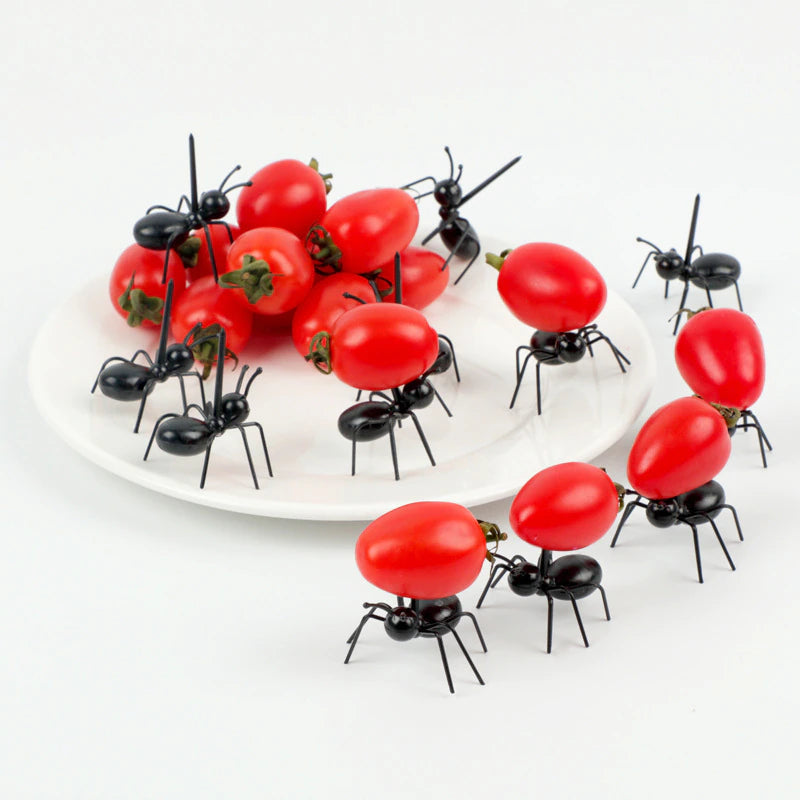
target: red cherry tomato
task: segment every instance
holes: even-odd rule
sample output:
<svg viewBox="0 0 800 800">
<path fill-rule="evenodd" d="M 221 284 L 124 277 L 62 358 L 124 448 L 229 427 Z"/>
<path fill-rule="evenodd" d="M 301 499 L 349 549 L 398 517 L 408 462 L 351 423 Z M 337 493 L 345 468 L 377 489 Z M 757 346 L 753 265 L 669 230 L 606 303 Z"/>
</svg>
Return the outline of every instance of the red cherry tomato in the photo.
<svg viewBox="0 0 800 800">
<path fill-rule="evenodd" d="M 618 511 L 619 501 L 617 491 L 611 478 L 598 467 L 578 462 L 570 462 L 549 467 L 534 475 L 522 488 L 513 500 L 510 511 L 510 523 L 515 532 L 527 542 L 546 550 L 567 551 L 585 547 L 599 539 L 611 526 Z"/>
<path fill-rule="evenodd" d="M 731 443 L 726 424 L 721 415 L 706 401 L 695 397 L 688 397 L 673 401 L 656 410 L 643 426 L 635 438 L 628 459 L 627 475 L 631 486 L 637 493 L 649 499 L 671 498 L 696 488 L 713 479 L 725 465 L 731 452 Z"/>
<path fill-rule="evenodd" d="M 390 594 L 413 599 L 437 599 L 456 594 L 471 585 L 480 572 L 486 553 L 486 539 L 477 521 L 467 509 L 457 504 L 446 502 L 416 502 L 395 509 L 379 517 L 362 532 L 356 544 L 356 563 L 366 580 Z"/>
<path fill-rule="evenodd" d="M 742 410 L 747 409 L 758 399 L 763 389 L 765 378 L 765 353 L 760 333 L 754 321 L 747 315 L 735 309 L 720 308 L 703 311 L 689 319 L 678 335 L 675 348 L 675 357 L 679 371 L 692 390 L 707 401 Z"/>
<path fill-rule="evenodd" d="M 165 298 L 168 280 L 173 280 L 173 305 L 185 290 L 186 281 L 184 266 L 178 254 L 172 249 L 169 254 L 167 274 L 167 283 L 162 284 L 165 252 L 148 249 L 133 243 L 121 253 L 112 270 L 109 283 L 109 296 L 116 311 L 132 325 L 153 328 L 160 327 L 161 311 L 154 312 L 153 319 L 144 318 L 134 310 L 124 309 L 120 304 L 120 299 L 127 291 L 132 277 L 135 273 L 133 288 L 142 291 L 147 298 Z"/>
<path fill-rule="evenodd" d="M 237 199 L 237 221 L 243 231 L 264 227 L 284 228 L 303 240 L 310 228 L 322 218 L 327 206 L 325 182 L 317 170 L 297 160 L 287 159 L 268 164 L 251 177 L 252 186 L 243 187 Z"/>
<path fill-rule="evenodd" d="M 392 260 L 395 253 L 403 250 L 409 245 L 418 227 L 419 215 L 416 203 L 407 193 L 399 189 L 383 188 L 361 191 L 344 197 L 329 208 L 321 220 L 321 224 L 341 251 L 341 269 L 348 272 L 363 273 L 369 272 Z"/>
<path fill-rule="evenodd" d="M 420 310 L 430 304 L 443 293 L 449 282 L 449 264 L 443 271 L 444 258 L 438 254 L 423 247 L 410 246 L 401 252 L 402 300 L 404 305 Z M 381 267 L 381 275 L 394 282 L 394 257 Z M 394 302 L 395 294 L 393 290 L 383 298 L 388 302 Z"/>
<path fill-rule="evenodd" d="M 500 269 L 497 286 L 502 299 L 514 315 L 524 323 L 542 331 L 565 332 L 580 328 L 592 322 L 604 307 L 607 294 L 605 282 L 600 274 L 588 260 L 571 249 L 557 244 L 543 243 L 529 243 L 513 249 L 505 259 Z"/>
<path fill-rule="evenodd" d="M 308 294 L 295 310 L 291 325 L 293 342 L 299 353 L 304 356 L 308 353 L 311 340 L 319 331 L 330 331 L 338 318 L 345 312 L 361 304 L 358 301 L 344 297 L 345 292 L 362 299 L 367 303 L 375 303 L 376 299 L 372 287 L 366 279 L 357 275 L 343 272 L 333 274 L 316 283 Z"/>
<path fill-rule="evenodd" d="M 238 302 L 231 291 L 218 286 L 211 275 L 192 283 L 173 305 L 171 330 L 175 340 L 182 340 L 191 329 L 199 322 L 206 326 L 217 323 L 226 329 L 226 347 L 238 355 L 250 337 L 253 320 L 252 312 Z"/>
<path fill-rule="evenodd" d="M 305 297 L 313 285 L 315 276 L 314 265 L 302 241 L 295 235 L 284 229 L 267 227 L 249 230 L 239 236 L 228 251 L 227 266 L 228 272 L 241 272 L 245 269 L 254 276 L 261 270 L 271 284 L 272 294 L 250 295 L 257 298 L 253 303 L 242 288 L 229 289 L 243 306 L 249 307 L 252 312 L 267 315 L 280 314 L 295 308 Z M 220 280 L 224 284 L 230 282 L 231 276 Z"/>
<path fill-rule="evenodd" d="M 421 376 L 433 363 L 439 352 L 438 335 L 420 312 L 403 305 L 384 303 L 375 303 L 356 307 L 342 314 L 335 323 L 330 338 L 330 361 L 332 369 L 339 379 L 356 388 L 370 391 L 398 387 Z"/>
<path fill-rule="evenodd" d="M 195 233 L 192 238 L 197 238 L 197 252 L 191 260 L 195 263 L 186 270 L 187 282 L 191 283 L 203 277 L 213 275 L 213 271 L 205 232 L 201 230 Z M 227 255 L 232 243 L 225 227 L 221 225 L 209 225 L 215 260 L 217 265 L 218 275 L 226 272 Z M 231 225 L 231 234 L 235 240 L 241 232 L 238 227 Z"/>
</svg>

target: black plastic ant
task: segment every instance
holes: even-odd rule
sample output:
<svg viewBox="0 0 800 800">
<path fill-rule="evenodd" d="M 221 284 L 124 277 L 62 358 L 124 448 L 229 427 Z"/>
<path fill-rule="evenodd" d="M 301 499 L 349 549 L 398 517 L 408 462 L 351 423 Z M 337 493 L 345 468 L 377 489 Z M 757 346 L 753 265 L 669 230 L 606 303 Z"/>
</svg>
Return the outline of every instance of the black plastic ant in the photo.
<svg viewBox="0 0 800 800">
<path fill-rule="evenodd" d="M 251 181 L 224 188 L 225 184 L 232 175 L 241 168 L 238 164 L 224 178 L 218 189 L 209 190 L 198 197 L 194 137 L 190 133 L 189 141 L 191 200 L 182 194 L 176 210 L 162 205 L 155 205 L 148 208 L 145 216 L 137 221 L 133 230 L 135 240 L 140 246 L 154 250 L 166 250 L 162 283 L 166 282 L 170 249 L 178 247 L 186 241 L 193 231 L 202 228 L 205 234 L 215 281 L 218 274 L 209 225 L 224 225 L 231 243 L 233 236 L 229 225 L 221 219 L 230 211 L 230 201 L 226 195 L 235 189 L 252 185 Z M 184 201 L 189 209 L 185 214 L 180 211 Z"/>
<path fill-rule="evenodd" d="M 644 508 L 649 522 L 657 528 L 667 528 L 677 524 L 685 524 L 692 530 L 698 578 L 699 582 L 703 583 L 703 577 L 697 527 L 698 525 L 709 522 L 731 569 L 736 569 L 714 519 L 725 509 L 729 509 L 732 513 L 740 541 L 744 540 L 737 513 L 734 507 L 727 503 L 723 487 L 717 482 L 712 480 L 694 489 L 671 498 L 649 500 L 644 504 L 642 496 L 629 489 L 625 494 L 636 494 L 636 498 L 627 504 L 611 543 L 611 548 L 615 546 L 623 526 L 636 507 Z"/>
<path fill-rule="evenodd" d="M 664 298 L 668 297 L 669 285 L 670 280 L 679 279 L 685 283 L 679 307 L 684 308 L 690 283 L 705 290 L 709 306 L 714 307 L 710 292 L 734 286 L 736 292 L 739 309 L 743 310 L 738 281 L 741 274 L 741 266 L 738 260 L 732 256 L 720 253 L 703 254 L 701 245 L 694 245 L 694 241 L 700 198 L 699 193 L 695 198 L 685 258 L 682 258 L 674 248 L 664 253 L 656 244 L 637 236 L 637 242 L 642 242 L 653 248 L 647 255 L 633 284 L 635 288 L 650 257 L 654 257 L 657 274 L 666 281 Z M 680 322 L 680 312 L 674 326 L 673 335 L 677 333 Z M 700 251 L 700 257 L 691 261 L 695 250 Z"/>
<path fill-rule="evenodd" d="M 486 585 L 477 603 L 480 608 L 490 588 L 494 588 L 506 572 L 509 586 L 514 593 L 520 596 L 542 595 L 547 598 L 548 606 L 547 637 L 547 653 L 552 653 L 553 599 L 569 600 L 572 605 L 584 644 L 587 648 L 589 644 L 576 601 L 589 595 L 597 589 L 601 595 L 607 620 L 611 619 L 605 591 L 601 584 L 603 573 L 599 563 L 593 557 L 577 554 L 566 555 L 553 560 L 552 551 L 543 549 L 536 566 L 518 554 L 510 559 L 495 553 L 494 559 L 500 559 L 492 568 Z"/>
<path fill-rule="evenodd" d="M 174 376 L 179 380 L 183 405 L 187 402 L 183 377 L 189 375 L 197 376 L 202 397 L 203 393 L 202 375 L 196 370 L 190 371 L 194 363 L 192 348 L 197 342 L 191 346 L 187 343 L 203 326 L 199 323 L 189 331 L 182 343 L 167 344 L 173 293 L 173 282 L 169 281 L 163 307 L 158 349 L 153 359 L 144 349 L 137 350 L 131 358 L 112 357 L 104 361 L 92 386 L 91 394 L 99 387 L 103 394 L 113 399 L 127 402 L 140 401 L 138 412 L 133 431 L 138 432 L 147 399 L 157 383 L 162 383 Z M 135 359 L 141 355 L 148 364 L 136 364 Z"/>
<path fill-rule="evenodd" d="M 363 627 L 371 619 L 382 621 L 389 637 L 396 641 L 408 641 L 417 637 L 436 638 L 450 693 L 455 693 L 443 641 L 444 634 L 451 633 L 480 684 L 486 685 L 474 664 L 455 628 L 462 617 L 471 618 L 484 653 L 488 651 L 475 616 L 470 612 L 463 611 L 460 600 L 455 594 L 444 598 L 424 600 L 411 599 L 407 607 L 402 597 L 397 597 L 398 606 L 392 608 L 388 603 L 364 603 L 363 608 L 369 609 L 346 642 L 351 645 L 343 663 L 348 664 Z M 385 611 L 385 616 L 378 615 L 378 611 Z"/>
<path fill-rule="evenodd" d="M 246 427 L 256 427 L 260 435 L 269 477 L 273 476 L 264 432 L 260 423 L 254 421 L 246 422 L 250 411 L 247 396 L 253 382 L 263 371 L 260 366 L 253 372 L 242 392 L 242 388 L 248 365 L 242 367 L 235 391 L 223 395 L 223 365 L 226 348 L 224 327 L 218 334 L 218 356 L 213 403 L 204 401 L 203 407 L 196 404 L 185 405 L 183 414 L 168 413 L 161 416 L 155 424 L 144 457 L 146 461 L 154 440 L 163 451 L 180 456 L 191 456 L 205 453 L 200 482 L 200 489 L 204 487 L 211 450 L 214 440 L 233 427 L 241 432 L 245 451 L 255 488 L 259 486 L 245 431 Z M 201 419 L 190 417 L 188 412 L 193 409 L 200 413 Z"/>
<path fill-rule="evenodd" d="M 608 344 L 622 372 L 627 372 L 623 363 L 630 365 L 630 361 L 594 323 L 574 331 L 562 332 L 534 331 L 529 345 L 520 345 L 516 351 L 516 384 L 509 408 L 514 406 L 528 362 L 533 357 L 536 361 L 537 412 L 541 415 L 541 396 L 540 369 L 542 365 L 556 366 L 567 363 L 574 363 L 582 359 L 587 351 L 593 357 L 592 345 L 604 340 Z M 520 366 L 520 356 L 523 351 L 528 352 Z"/>
<path fill-rule="evenodd" d="M 459 210 L 464 204 L 519 161 L 522 156 L 517 156 L 464 196 L 459 183 L 464 165 L 458 165 L 458 174 L 454 175 L 455 167 L 449 147 L 444 148 L 450 163 L 450 176 L 438 182 L 433 176 L 427 176 L 402 186 L 401 189 L 410 189 L 421 182 L 429 180 L 433 182 L 434 188 L 427 192 L 417 195 L 416 200 L 432 194 L 439 205 L 439 212 L 442 222 L 422 240 L 422 245 L 426 244 L 438 234 L 450 253 L 441 270 L 447 266 L 454 255 L 467 260 L 467 264 L 454 282 L 454 285 L 458 283 L 480 254 L 480 243 L 476 232 L 467 219 L 461 216 Z"/>
</svg>

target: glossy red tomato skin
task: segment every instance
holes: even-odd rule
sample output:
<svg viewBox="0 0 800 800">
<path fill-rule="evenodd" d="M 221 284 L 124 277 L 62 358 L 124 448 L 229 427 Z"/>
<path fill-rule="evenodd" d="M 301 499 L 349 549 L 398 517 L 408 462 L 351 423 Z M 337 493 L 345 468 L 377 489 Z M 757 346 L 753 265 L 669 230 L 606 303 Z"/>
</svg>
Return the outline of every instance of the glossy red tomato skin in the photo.
<svg viewBox="0 0 800 800">
<path fill-rule="evenodd" d="M 248 307 L 254 313 L 269 315 L 280 314 L 295 308 L 307 295 L 314 283 L 315 275 L 314 265 L 302 241 L 292 233 L 280 228 L 269 227 L 252 229 L 241 234 L 235 241 L 228 252 L 227 263 L 228 272 L 242 269 L 244 255 L 250 255 L 257 259 L 266 261 L 275 277 L 273 281 L 274 291 L 272 295 L 262 297 L 252 304 L 240 288 L 228 289 L 244 307 Z"/>
<path fill-rule="evenodd" d="M 426 248 L 415 246 L 410 246 L 401 252 L 402 300 L 404 305 L 420 310 L 429 305 L 445 291 L 449 282 L 449 265 L 443 269 L 445 259 L 437 253 Z M 390 261 L 381 266 L 381 274 L 394 282 L 394 257 Z M 394 302 L 395 294 L 393 290 L 383 298 L 388 302 Z"/>
<path fill-rule="evenodd" d="M 517 494 L 512 503 L 509 518 L 512 529 L 526 542 L 546 550 L 567 551 L 586 547 L 602 537 L 613 523 L 619 508 L 617 491 L 611 478 L 598 467 L 579 462 L 568 462 L 544 469 L 532 477 Z"/>
<path fill-rule="evenodd" d="M 377 302 L 372 288 L 366 279 L 358 275 L 343 272 L 333 274 L 324 278 L 313 286 L 308 294 L 295 310 L 291 327 L 293 343 L 298 352 L 304 356 L 308 354 L 310 341 L 320 331 L 331 331 L 337 319 L 345 312 L 359 305 L 359 301 L 343 297 L 344 292 L 363 299 L 367 304 Z"/>
<path fill-rule="evenodd" d="M 129 314 L 120 307 L 119 299 L 127 289 L 132 275 L 135 273 L 133 288 L 141 289 L 149 297 L 165 298 L 168 280 L 173 280 L 173 303 L 180 297 L 186 286 L 185 270 L 182 262 L 176 251 L 170 251 L 167 274 L 167 283 L 162 283 L 165 252 L 148 249 L 133 243 L 121 253 L 112 269 L 109 281 L 109 295 L 111 302 L 118 314 L 126 320 Z M 159 324 L 144 319 L 140 325 L 144 328 L 160 328 Z"/>
<path fill-rule="evenodd" d="M 322 218 L 328 206 L 324 181 L 316 170 L 297 160 L 286 159 L 271 163 L 254 174 L 251 179 L 252 186 L 242 188 L 237 199 L 237 218 L 240 228 L 244 231 L 262 227 L 284 228 L 303 240 L 310 228 Z"/>
<path fill-rule="evenodd" d="M 707 401 L 739 409 L 747 409 L 760 397 L 765 381 L 765 358 L 763 342 L 755 322 L 746 314 L 735 309 L 719 308 L 700 312 L 687 321 L 677 337 L 675 349 L 676 362 L 681 375 L 693 391 Z"/>
<path fill-rule="evenodd" d="M 408 246 L 416 232 L 419 220 L 419 214 L 416 203 L 405 191 L 392 188 L 380 188 L 357 192 L 340 199 L 328 209 L 321 221 L 322 225 L 342 252 L 341 270 L 358 273 L 370 272 L 393 259 L 395 252 L 400 252 Z"/>
<path fill-rule="evenodd" d="M 549 243 L 528 243 L 513 249 L 500 268 L 497 286 L 502 299 L 514 315 L 523 322 L 538 330 L 556 332 L 571 331 L 589 324 L 596 318 L 605 305 L 607 294 L 605 281 L 595 267 L 586 259 L 575 251 L 561 245 Z"/>
<path fill-rule="evenodd" d="M 686 397 L 671 402 L 656 410 L 641 428 L 634 441 L 629 455 L 627 473 L 630 486 L 638 493 L 649 500 L 671 498 L 696 488 L 713 479 L 726 464 L 731 452 L 731 443 L 726 424 L 721 415 L 706 401 L 695 397 Z"/>
<path fill-rule="evenodd" d="M 437 599 L 457 594 L 471 585 L 481 571 L 486 552 L 486 541 L 478 522 L 465 507 L 450 502 L 416 502 L 395 509 L 379 517 L 362 532 L 356 544 L 356 563 L 366 580 L 390 594 L 413 599 Z"/>
<path fill-rule="evenodd" d="M 371 391 L 399 387 L 419 377 L 432 365 L 438 354 L 439 344 L 438 335 L 420 312 L 404 305 L 384 303 L 357 306 L 341 315 L 331 331 L 330 352 L 332 369 L 340 380 L 358 389 Z"/>
<path fill-rule="evenodd" d="M 199 237 L 200 245 L 197 255 L 197 263 L 186 270 L 187 281 L 191 283 L 203 277 L 213 275 L 213 271 L 205 232 L 201 229 L 192 235 Z M 224 225 L 210 225 L 209 227 L 218 273 L 222 273 L 226 271 L 227 256 L 232 243 Z M 230 225 L 232 238 L 235 240 L 241 232 L 237 226 Z"/>
<path fill-rule="evenodd" d="M 173 337 L 178 341 L 183 340 L 187 333 L 200 321 L 205 327 L 218 322 L 226 331 L 226 347 L 238 355 L 251 336 L 254 315 L 237 301 L 230 290 L 218 286 L 214 281 L 213 276 L 207 276 L 192 283 L 173 306 L 171 329 Z"/>
</svg>

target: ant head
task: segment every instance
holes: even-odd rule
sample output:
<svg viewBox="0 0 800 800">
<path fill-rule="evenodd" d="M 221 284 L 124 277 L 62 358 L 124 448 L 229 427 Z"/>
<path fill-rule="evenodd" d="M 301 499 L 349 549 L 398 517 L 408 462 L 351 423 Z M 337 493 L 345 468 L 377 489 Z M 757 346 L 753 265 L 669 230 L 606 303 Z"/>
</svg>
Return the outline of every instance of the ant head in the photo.
<svg viewBox="0 0 800 800">
<path fill-rule="evenodd" d="M 239 424 L 245 421 L 249 415 L 250 407 L 247 398 L 242 394 L 238 392 L 232 392 L 224 395 L 221 399 L 220 404 L 219 415 L 224 419 L 225 423 L 230 425 Z"/>
<path fill-rule="evenodd" d="M 657 273 L 662 278 L 666 280 L 671 280 L 679 277 L 685 265 L 683 258 L 677 252 L 673 247 L 669 251 L 656 254 L 654 258 Z"/>
<path fill-rule="evenodd" d="M 224 192 L 218 189 L 214 189 L 203 193 L 200 198 L 199 203 L 199 213 L 203 220 L 214 220 L 223 218 L 230 209 L 230 201 Z"/>
<path fill-rule="evenodd" d="M 679 506 L 675 499 L 659 499 L 650 501 L 646 509 L 646 515 L 650 523 L 656 527 L 665 528 L 672 526 L 676 523 L 679 515 Z"/>
<path fill-rule="evenodd" d="M 397 641 L 407 641 L 412 639 L 418 634 L 419 628 L 419 618 L 415 611 L 407 607 L 400 606 L 394 608 L 391 612 L 386 614 L 384 625 L 386 631 L 389 637 Z"/>
<path fill-rule="evenodd" d="M 463 165 L 459 165 L 457 174 L 455 174 L 455 167 L 449 147 L 444 147 L 448 157 L 450 165 L 450 173 L 449 177 L 440 181 L 436 182 L 433 193 L 435 200 L 441 205 L 445 207 L 452 207 L 457 205 L 460 201 L 462 196 L 462 192 L 459 182 L 463 169 Z"/>
<path fill-rule="evenodd" d="M 434 396 L 433 388 L 426 378 L 422 377 L 410 382 L 403 387 L 402 392 L 402 396 L 410 408 L 423 408 L 427 407 L 433 402 Z"/>
<path fill-rule="evenodd" d="M 176 343 L 167 347 L 164 358 L 166 368 L 169 373 L 183 373 L 188 371 L 194 363 L 194 356 L 190 348 L 184 343 Z"/>
<path fill-rule="evenodd" d="M 574 363 L 583 358 L 587 348 L 585 340 L 579 335 L 571 332 L 559 334 L 556 339 L 555 346 L 556 354 L 561 361 L 568 363 Z"/>
<path fill-rule="evenodd" d="M 508 573 L 508 582 L 510 587 L 515 594 L 522 596 L 529 596 L 535 594 L 541 583 L 540 573 L 537 566 L 526 561 L 514 565 Z"/>
<path fill-rule="evenodd" d="M 449 345 L 441 338 L 439 340 L 439 349 L 437 357 L 431 366 L 427 371 L 427 374 L 441 374 L 447 371 L 451 366 L 453 362 L 453 356 Z"/>
</svg>

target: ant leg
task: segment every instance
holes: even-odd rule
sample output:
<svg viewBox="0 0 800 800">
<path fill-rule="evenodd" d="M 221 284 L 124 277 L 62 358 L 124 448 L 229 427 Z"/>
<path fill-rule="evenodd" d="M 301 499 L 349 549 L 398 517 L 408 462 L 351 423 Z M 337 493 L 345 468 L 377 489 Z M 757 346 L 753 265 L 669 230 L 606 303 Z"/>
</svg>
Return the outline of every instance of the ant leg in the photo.
<svg viewBox="0 0 800 800">
<path fill-rule="evenodd" d="M 356 400 L 357 402 L 360 400 L 362 392 L 363 391 L 359 389 L 356 396 Z"/>
<path fill-rule="evenodd" d="M 499 563 L 493 566 L 490 572 L 489 577 L 483 591 L 475 607 L 480 608 L 487 594 L 489 589 L 495 586 L 502 576 L 504 571 L 511 569 L 511 562 L 506 563 Z"/>
<path fill-rule="evenodd" d="M 462 611 L 452 616 L 447 622 L 449 628 L 450 623 L 462 617 L 467 617 L 471 619 L 473 623 L 480 643 L 484 652 L 488 652 L 483 635 L 478 625 L 475 615 L 470 612 Z"/>
<path fill-rule="evenodd" d="M 710 307 L 713 308 L 713 301 L 711 295 L 710 290 L 707 285 L 705 288 L 708 302 Z"/>
<path fill-rule="evenodd" d="M 647 255 L 642 265 L 632 286 L 632 288 L 636 288 L 636 286 L 643 272 L 648 261 L 652 255 L 656 255 L 657 251 L 651 250 Z"/>
<path fill-rule="evenodd" d="M 609 608 L 605 591 L 601 584 L 590 583 L 589 585 L 599 590 L 601 595 L 607 620 L 610 621 L 611 618 Z"/>
<path fill-rule="evenodd" d="M 98 373 L 95 381 L 89 393 L 94 393 L 98 385 L 100 376 L 108 364 L 114 361 L 126 362 L 126 363 L 132 360 L 126 359 L 122 357 L 110 357 L 104 361 Z"/>
<path fill-rule="evenodd" d="M 670 282 L 667 280 L 665 280 L 665 289 L 664 298 L 667 299 L 669 294 L 669 288 Z"/>
<path fill-rule="evenodd" d="M 541 405 L 541 395 L 540 376 L 540 372 L 541 362 L 537 360 L 536 367 L 536 380 L 537 402 L 537 412 L 540 416 L 542 412 Z"/>
<path fill-rule="evenodd" d="M 463 277 L 473 264 L 480 254 L 480 246 L 478 246 L 478 251 L 470 260 L 459 275 L 454 282 L 454 286 L 458 284 Z M 458 247 L 466 236 L 466 232 L 465 235 L 461 237 L 457 246 Z"/>
<path fill-rule="evenodd" d="M 697 244 L 698 245 L 694 245 L 690 254 L 690 259 L 695 250 L 699 250 L 700 256 L 704 255 L 703 254 L 703 249 L 701 245 Z"/>
<path fill-rule="evenodd" d="M 170 250 L 172 250 L 173 244 L 176 239 L 180 234 L 178 233 L 173 233 L 168 239 L 165 250 L 165 256 L 162 277 L 162 285 L 167 283 L 167 279 Z"/>
<path fill-rule="evenodd" d="M 352 442 L 351 470 L 351 476 L 355 476 L 356 466 L 356 442 L 355 437 Z"/>
<path fill-rule="evenodd" d="M 208 225 L 220 225 L 224 226 L 227 232 L 229 240 L 229 243 L 233 243 L 234 239 L 231 229 L 229 224 L 223 220 L 214 220 L 208 222 Z"/>
<path fill-rule="evenodd" d="M 201 402 L 202 406 L 206 406 L 206 401 L 202 376 L 197 369 L 186 374 L 197 377 L 200 390 L 201 398 Z M 184 400 L 184 406 L 186 409 L 186 404 Z"/>
<path fill-rule="evenodd" d="M 729 504 L 723 504 L 718 507 L 721 508 L 726 508 L 730 510 L 733 516 L 739 537 L 740 541 L 744 541 L 744 539 L 737 512 L 733 506 Z"/>
<path fill-rule="evenodd" d="M 457 382 L 461 382 L 460 374 L 457 362 L 455 349 L 452 340 L 447 336 L 443 334 L 438 334 L 438 338 L 444 340 L 449 347 L 452 355 L 453 367 L 455 374 Z"/>
<path fill-rule="evenodd" d="M 274 477 L 268 452 L 265 435 L 261 424 L 255 420 L 241 424 L 241 428 L 252 427 L 256 427 L 260 435 L 269 477 Z"/>
<path fill-rule="evenodd" d="M 179 202 L 175 211 L 179 213 L 184 203 L 186 204 L 187 208 L 191 209 L 191 203 L 188 197 L 185 194 L 180 197 Z"/>
<path fill-rule="evenodd" d="M 441 632 L 431 631 L 436 638 L 438 645 L 450 693 L 454 693 L 454 689 L 448 663 L 446 656 Z"/>
<path fill-rule="evenodd" d="M 438 226 L 425 237 L 422 241 L 422 246 L 426 245 L 427 243 L 444 229 L 448 223 L 448 220 L 443 220 Z"/>
<path fill-rule="evenodd" d="M 748 417 L 752 418 L 752 421 L 755 425 L 756 429 L 760 432 L 763 437 L 764 442 L 769 450 L 772 451 L 773 449 L 758 419 L 754 413 L 750 410 L 747 410 L 742 413 L 746 421 Z"/>
<path fill-rule="evenodd" d="M 148 215 L 155 210 L 161 210 L 173 213 L 177 213 L 178 209 L 174 209 L 161 204 L 157 204 L 151 206 L 147 208 L 145 214 Z"/>
<path fill-rule="evenodd" d="M 151 378 L 145 384 L 143 388 L 143 393 L 133 431 L 134 433 L 138 433 L 145 405 L 149 394 L 149 390 L 155 385 L 155 379 Z M 184 408 L 186 403 L 184 394 Z"/>
<path fill-rule="evenodd" d="M 625 361 L 630 367 L 630 362 L 628 358 L 610 341 L 606 335 L 599 331 L 596 331 L 597 338 L 590 343 L 595 344 L 601 341 L 605 341 L 609 346 L 622 372 L 627 373 L 622 361 Z M 589 343 L 588 338 L 587 341 L 587 346 Z"/>
<path fill-rule="evenodd" d="M 695 554 L 698 577 L 698 581 L 702 583 L 704 582 L 703 578 L 701 561 L 699 545 L 698 534 L 696 526 L 690 523 L 686 522 L 692 529 Z"/>
<path fill-rule="evenodd" d="M 255 488 L 259 490 L 259 485 L 256 477 L 256 473 L 245 431 L 242 424 L 234 426 L 239 429 L 242 436 L 244 446 L 248 463 L 254 483 Z"/>
<path fill-rule="evenodd" d="M 349 663 L 350 658 L 363 628 L 367 621 L 372 618 L 381 621 L 385 619 L 375 614 L 376 609 L 372 608 L 368 613 L 363 616 L 361 621 L 353 633 L 347 641 L 351 645 L 344 661 L 345 664 Z"/>
<path fill-rule="evenodd" d="M 434 384 L 430 384 L 434 394 L 436 398 L 439 402 L 445 411 L 448 417 L 452 417 L 453 415 L 449 408 L 439 393 L 433 385 Z"/>
<path fill-rule="evenodd" d="M 447 626 L 461 650 L 464 656 L 475 675 L 478 681 L 481 685 L 485 685 L 485 683 L 471 658 L 462 641 L 454 628 Z"/>
<path fill-rule="evenodd" d="M 182 415 L 175 413 L 166 413 L 158 418 L 154 426 L 153 430 L 143 457 L 143 460 L 147 460 L 150 451 L 158 428 L 162 421 L 168 418 L 178 417 Z"/>
<path fill-rule="evenodd" d="M 433 467 L 437 465 L 435 461 L 428 443 L 418 419 L 415 413 L 410 411 L 409 414 L 415 426 L 422 443 Z"/>
<path fill-rule="evenodd" d="M 630 516 L 636 506 L 647 508 L 646 506 L 640 502 L 642 496 L 638 494 L 636 500 L 630 502 L 626 505 L 610 546 L 612 549 L 616 544 L 622 528 Z"/>
<path fill-rule="evenodd" d="M 680 309 L 684 308 L 687 296 L 688 296 L 689 282 L 690 281 L 686 280 L 679 305 L 679 312 L 677 315 L 675 325 L 673 331 L 673 335 L 676 335 L 680 322 L 681 316 Z"/>
<path fill-rule="evenodd" d="M 733 284 L 736 292 L 739 309 L 740 311 L 744 311 L 743 310 L 742 302 L 740 292 L 738 285 L 738 281 L 734 280 Z"/>
<path fill-rule="evenodd" d="M 553 618 L 553 599 L 549 593 L 547 593 L 546 597 L 548 604 L 547 634 L 547 653 L 550 654 L 552 649 L 552 640 Z"/>
<path fill-rule="evenodd" d="M 576 618 L 585 647 L 589 647 L 588 639 L 586 635 L 584 626 L 579 611 L 576 599 L 571 591 L 564 589 L 570 600 L 571 601 Z"/>
<path fill-rule="evenodd" d="M 436 184 L 436 179 L 432 176 L 425 176 L 425 177 L 418 179 L 400 187 L 398 187 L 402 190 L 409 189 L 419 183 L 429 180 Z"/>
<path fill-rule="evenodd" d="M 369 400 L 372 401 L 375 396 L 381 397 L 381 398 L 389 403 L 393 403 L 393 399 L 384 393 L 379 391 L 372 391 L 369 396 Z"/>
<path fill-rule="evenodd" d="M 218 272 L 216 260 L 214 253 L 213 243 L 208 223 L 204 221 L 202 225 L 206 240 L 207 245 L 215 283 L 218 283 Z"/>
<path fill-rule="evenodd" d="M 517 374 L 515 389 L 512 396 L 509 408 L 513 408 L 519 391 L 526 367 L 531 357 L 534 355 L 532 349 L 524 345 L 517 348 L 517 358 L 516 362 Z M 520 370 L 519 361 L 519 355 L 520 351 L 525 349 L 529 351 Z"/>
<path fill-rule="evenodd" d="M 398 464 L 396 444 L 394 432 L 394 426 L 392 425 L 389 429 L 390 445 L 393 464 L 395 480 L 399 480 L 399 469 Z"/>
<path fill-rule="evenodd" d="M 155 366 L 154 362 L 147 351 L 140 349 L 134 353 L 130 360 L 132 364 L 135 360 L 138 355 L 143 355 L 146 360 L 148 364 L 151 368 Z"/>
<path fill-rule="evenodd" d="M 520 565 L 526 563 L 526 561 L 521 555 L 516 555 L 509 560 L 507 558 L 506 560 L 508 564 L 508 570 L 519 564 Z M 502 576 L 503 575 L 498 575 L 495 579 L 491 586 L 492 589 L 498 584 Z M 498 554 L 495 554 L 495 558 L 504 558 Z"/>
<path fill-rule="evenodd" d="M 204 484 L 206 479 L 207 470 L 210 458 L 211 449 L 214 439 L 212 438 L 209 442 L 205 452 L 204 461 L 201 475 L 200 488 L 204 488 Z"/>
<path fill-rule="evenodd" d="M 707 517 L 708 521 L 711 525 L 725 556 L 733 572 L 736 568 L 725 545 L 717 526 L 713 519 Z"/>
</svg>

